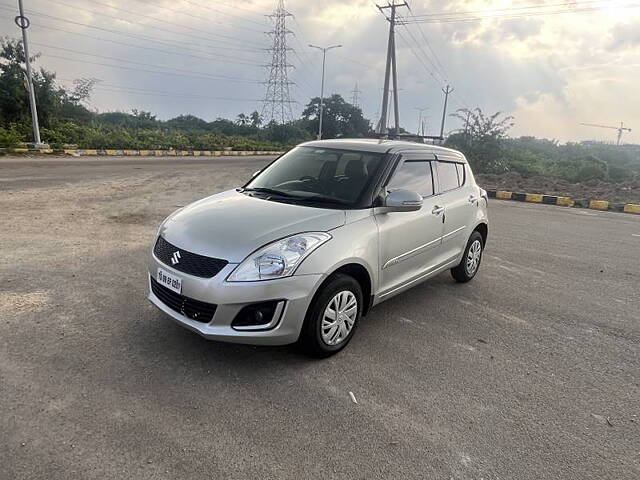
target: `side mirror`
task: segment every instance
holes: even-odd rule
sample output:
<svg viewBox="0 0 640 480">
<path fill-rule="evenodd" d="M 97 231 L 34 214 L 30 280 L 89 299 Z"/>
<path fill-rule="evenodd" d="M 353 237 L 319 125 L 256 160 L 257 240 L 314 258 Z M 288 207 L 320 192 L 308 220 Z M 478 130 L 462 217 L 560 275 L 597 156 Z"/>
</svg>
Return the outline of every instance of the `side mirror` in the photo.
<svg viewBox="0 0 640 480">
<path fill-rule="evenodd" d="M 421 209 L 423 204 L 423 200 L 422 196 L 415 192 L 407 190 L 399 189 L 391 192 L 384 198 L 383 206 L 386 212 L 406 212 L 417 211 Z"/>
</svg>

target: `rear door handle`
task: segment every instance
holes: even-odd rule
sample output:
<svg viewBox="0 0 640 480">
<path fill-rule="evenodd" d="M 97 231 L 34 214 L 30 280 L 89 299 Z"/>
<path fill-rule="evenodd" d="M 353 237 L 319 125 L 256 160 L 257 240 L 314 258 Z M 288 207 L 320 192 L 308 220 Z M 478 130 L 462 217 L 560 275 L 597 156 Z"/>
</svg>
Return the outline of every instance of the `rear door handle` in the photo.
<svg viewBox="0 0 640 480">
<path fill-rule="evenodd" d="M 444 207 L 435 206 L 432 211 L 432 214 L 436 215 L 440 215 L 445 209 Z"/>
</svg>

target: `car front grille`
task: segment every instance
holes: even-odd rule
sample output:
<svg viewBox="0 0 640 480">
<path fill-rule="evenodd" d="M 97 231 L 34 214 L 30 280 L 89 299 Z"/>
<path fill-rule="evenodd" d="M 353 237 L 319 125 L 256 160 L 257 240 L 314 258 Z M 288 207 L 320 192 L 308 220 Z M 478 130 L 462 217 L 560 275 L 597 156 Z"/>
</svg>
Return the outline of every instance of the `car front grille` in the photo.
<svg viewBox="0 0 640 480">
<path fill-rule="evenodd" d="M 177 270 L 187 274 L 204 278 L 212 278 L 222 270 L 228 263 L 226 260 L 208 257 L 186 251 L 175 246 L 168 242 L 163 238 L 159 236 L 154 247 L 154 254 L 163 263 Z"/>
<path fill-rule="evenodd" d="M 173 310 L 191 319 L 199 322 L 208 323 L 212 320 L 216 310 L 217 305 L 204 302 L 187 297 L 177 293 L 160 284 L 154 279 L 150 277 L 151 285 L 151 289 L 155 296 L 163 303 Z"/>
</svg>

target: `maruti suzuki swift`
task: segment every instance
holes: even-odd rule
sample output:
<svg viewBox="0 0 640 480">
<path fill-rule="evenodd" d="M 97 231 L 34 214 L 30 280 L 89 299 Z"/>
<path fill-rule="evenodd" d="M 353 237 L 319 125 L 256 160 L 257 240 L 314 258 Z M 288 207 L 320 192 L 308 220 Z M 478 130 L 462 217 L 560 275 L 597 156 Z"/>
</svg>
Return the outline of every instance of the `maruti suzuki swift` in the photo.
<svg viewBox="0 0 640 480">
<path fill-rule="evenodd" d="M 469 282 L 477 273 L 488 234 L 487 195 L 476 183 L 468 162 L 460 152 L 437 146 L 395 140 L 345 139 L 307 142 L 296 147 L 255 174 L 244 186 L 202 199 L 171 214 L 160 227 L 152 249 L 149 270 L 149 300 L 173 320 L 208 339 L 249 344 L 280 345 L 298 342 L 311 354 L 324 357 L 338 352 L 350 342 L 362 317 L 376 305 L 448 269 L 457 282 Z"/>
</svg>

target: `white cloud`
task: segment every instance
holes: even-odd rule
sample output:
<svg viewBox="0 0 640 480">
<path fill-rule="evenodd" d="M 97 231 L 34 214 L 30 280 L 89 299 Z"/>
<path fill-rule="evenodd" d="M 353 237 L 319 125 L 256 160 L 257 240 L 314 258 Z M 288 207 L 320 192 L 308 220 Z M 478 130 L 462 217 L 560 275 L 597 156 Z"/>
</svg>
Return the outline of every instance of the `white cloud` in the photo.
<svg viewBox="0 0 640 480">
<path fill-rule="evenodd" d="M 424 67 L 402 40 L 398 37 L 398 64 L 403 125 L 414 131 L 417 117 L 414 107 L 429 106 L 430 124 L 438 125 L 442 106 L 441 84 L 448 80 L 456 89 L 451 100 L 452 108 L 479 106 L 488 113 L 499 110 L 516 115 L 516 133 L 569 139 L 606 138 L 608 131 L 586 130 L 579 122 L 614 123 L 624 121 L 640 131 L 640 97 L 636 79 L 640 77 L 640 9 L 620 8 L 627 0 L 603 0 L 604 10 L 595 13 L 539 16 L 424 25 L 423 30 L 439 60 L 423 58 Z M 99 0 L 30 0 L 26 13 L 39 11 L 53 16 L 124 33 L 118 34 L 31 14 L 33 49 L 44 53 L 38 64 L 58 72 L 59 78 L 98 77 L 110 83 L 148 91 L 96 91 L 92 103 L 101 110 L 138 108 L 155 112 L 161 119 L 188 112 L 210 120 L 219 116 L 231 117 L 259 107 L 258 101 L 242 102 L 181 98 L 154 94 L 150 91 L 173 91 L 214 97 L 260 99 L 264 86 L 233 81 L 201 79 L 115 68 L 114 64 L 153 71 L 145 66 L 59 51 L 59 47 L 130 61 L 181 69 L 185 73 L 196 71 L 260 81 L 267 75 L 260 65 L 268 62 L 268 53 L 251 48 L 270 46 L 264 33 L 269 27 L 266 15 L 274 9 L 277 0 L 162 0 Z M 365 112 L 371 119 L 380 108 L 388 25 L 370 0 L 286 0 L 286 8 L 296 16 L 288 19 L 288 27 L 297 34 L 288 38 L 297 52 L 289 54 L 289 61 L 296 66 L 290 75 L 295 82 L 294 95 L 302 104 L 319 92 L 320 54 L 306 49 L 306 43 L 345 45 L 341 50 L 331 52 L 327 59 L 327 93 L 337 92 L 348 98 L 357 80 L 363 93 L 362 99 Z M 524 5 L 517 0 L 457 0 L 444 3 L 439 0 L 410 0 L 414 15 L 446 11 L 485 11 Z M 418 51 L 432 56 L 417 26 L 411 26 L 412 35 L 402 26 L 397 30 Z M 19 35 L 8 14 L 0 19 L 1 34 Z M 560 3 L 549 0 L 528 0 L 525 5 Z M 124 34 L 152 37 L 158 41 L 150 42 Z M 180 51 L 209 58 L 180 57 Z M 94 64 L 58 58 L 62 55 Z M 107 8 L 106 3 L 132 13 Z M 254 63 L 245 66 L 232 61 Z"/>
</svg>

